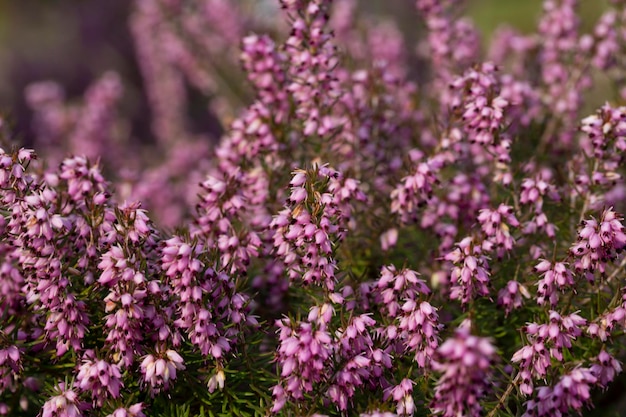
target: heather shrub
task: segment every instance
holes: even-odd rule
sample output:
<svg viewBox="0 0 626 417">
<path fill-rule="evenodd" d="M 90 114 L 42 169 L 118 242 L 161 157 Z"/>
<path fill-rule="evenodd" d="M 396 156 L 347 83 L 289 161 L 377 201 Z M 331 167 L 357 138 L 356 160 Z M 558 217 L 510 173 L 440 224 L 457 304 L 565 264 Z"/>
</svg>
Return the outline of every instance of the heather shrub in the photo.
<svg viewBox="0 0 626 417">
<path fill-rule="evenodd" d="M 49 82 L 34 84 L 25 93 L 35 113 L 36 151 L 15 146 L 8 124 L 0 119 L 5 149 L 0 154 L 0 416 L 333 416 L 559 416 L 610 412 L 612 390 L 620 388 L 626 316 L 623 156 L 626 149 L 626 92 L 623 72 L 626 2 L 614 1 L 589 35 L 580 31 L 575 0 L 545 0 L 536 33 L 522 35 L 507 27 L 497 32 L 486 49 L 470 20 L 458 16 L 459 1 L 417 0 L 415 18 L 423 28 L 420 68 L 412 68 L 411 49 L 392 20 L 381 23 L 359 13 L 354 0 L 281 0 L 273 34 L 249 32 L 260 27 L 241 4 L 220 0 L 136 0 L 131 24 L 151 106 L 159 160 L 141 160 L 124 136 L 124 114 L 115 107 L 123 93 L 123 79 L 107 72 L 89 88 L 82 103 L 65 103 L 61 87 Z M 209 97 L 232 83 L 244 93 L 211 101 L 229 127 L 214 149 L 186 126 L 184 83 L 191 83 Z M 593 85 L 601 77 L 615 95 L 594 104 Z"/>
</svg>

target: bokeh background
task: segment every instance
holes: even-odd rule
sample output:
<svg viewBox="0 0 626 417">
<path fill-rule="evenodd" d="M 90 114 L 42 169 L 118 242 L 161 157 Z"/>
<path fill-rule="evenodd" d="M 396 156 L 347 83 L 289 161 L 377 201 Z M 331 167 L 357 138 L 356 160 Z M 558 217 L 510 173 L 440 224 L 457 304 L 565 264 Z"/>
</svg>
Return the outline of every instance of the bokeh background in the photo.
<svg viewBox="0 0 626 417">
<path fill-rule="evenodd" d="M 122 109 L 132 122 L 132 136 L 143 141 L 151 141 L 145 96 L 128 23 L 133 4 L 131 0 L 0 0 L 0 111 L 15 123 L 20 139 L 28 144 L 32 142 L 30 127 L 30 113 L 24 99 L 24 89 L 30 83 L 43 80 L 54 80 L 64 86 L 67 99 L 80 97 L 94 80 L 107 70 L 115 70 L 121 75 L 124 86 L 124 98 L 121 104 Z M 509 24 L 524 32 L 534 30 L 543 0 L 472 0 L 458 12 L 471 16 L 487 40 L 499 25 Z M 358 5 L 369 14 L 384 19 L 389 18 L 396 19 L 410 46 L 419 36 L 420 30 L 412 0 L 361 0 Z M 589 29 L 606 6 L 605 0 L 581 0 L 581 13 L 584 29 Z M 219 136 L 220 130 L 219 122 L 202 113 L 193 118 L 195 129 L 211 133 L 211 137 Z M 273 15 L 276 0 L 256 0 L 251 13 Z M 232 0 L 243 4 L 244 0 Z"/>
</svg>

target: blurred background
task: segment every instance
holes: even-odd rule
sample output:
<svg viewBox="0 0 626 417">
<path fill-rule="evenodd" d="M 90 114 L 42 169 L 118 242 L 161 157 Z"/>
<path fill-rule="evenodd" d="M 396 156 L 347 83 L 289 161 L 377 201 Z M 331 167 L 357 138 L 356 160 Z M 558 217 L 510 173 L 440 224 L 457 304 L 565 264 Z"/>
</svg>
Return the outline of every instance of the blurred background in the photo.
<svg viewBox="0 0 626 417">
<path fill-rule="evenodd" d="M 34 81 L 53 80 L 63 85 L 67 99 L 80 98 L 91 83 L 107 70 L 116 70 L 121 76 L 125 93 L 120 108 L 131 119 L 131 135 L 144 141 L 150 141 L 150 132 L 145 95 L 128 23 L 133 2 L 128 0 L 0 0 L 0 112 L 15 123 L 20 136 L 27 144 L 33 141 L 30 121 L 31 115 L 24 99 L 24 88 Z M 509 24 L 524 32 L 532 31 L 536 26 L 537 18 L 541 11 L 542 0 L 474 0 L 469 2 L 465 10 L 458 11 L 472 17 L 487 39 L 499 24 Z M 412 0 L 361 0 L 358 7 L 375 17 L 396 19 L 409 44 L 419 36 L 420 31 Z M 584 29 L 589 30 L 606 5 L 603 0 L 581 0 L 581 13 Z M 201 115 L 195 123 L 197 129 L 219 135 L 220 129 L 216 121 L 203 121 Z M 254 13 L 271 15 L 275 0 L 256 0 Z"/>
</svg>

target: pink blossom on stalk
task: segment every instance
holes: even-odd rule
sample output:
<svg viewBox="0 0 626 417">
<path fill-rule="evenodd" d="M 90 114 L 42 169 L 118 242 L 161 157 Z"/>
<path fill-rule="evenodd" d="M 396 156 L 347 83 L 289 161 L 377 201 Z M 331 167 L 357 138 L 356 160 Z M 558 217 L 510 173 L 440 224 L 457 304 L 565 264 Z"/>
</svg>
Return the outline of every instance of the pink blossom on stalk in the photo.
<svg viewBox="0 0 626 417">
<path fill-rule="evenodd" d="M 574 286 L 575 283 L 571 272 L 567 264 L 560 262 L 552 263 L 546 260 L 541 260 L 541 262 L 535 266 L 535 271 L 541 273 L 542 277 L 537 283 L 538 288 L 537 295 L 537 303 L 542 306 L 548 302 L 552 308 L 557 304 L 559 299 L 557 290 L 562 290 L 566 288 Z"/>
<path fill-rule="evenodd" d="M 439 333 L 441 326 L 436 308 L 427 301 L 421 301 L 432 292 L 416 271 L 405 269 L 397 271 L 394 265 L 382 267 L 380 277 L 371 290 L 374 299 L 383 315 L 393 320 L 393 324 L 379 330 L 385 338 L 393 342 L 400 342 L 400 348 L 413 353 L 414 359 L 420 367 L 427 367 L 434 352 L 439 345 Z"/>
<path fill-rule="evenodd" d="M 433 198 L 433 189 L 439 182 L 437 175 L 441 165 L 437 160 L 430 160 L 429 161 L 419 162 L 414 168 L 412 174 L 407 176 L 402 179 L 402 183 L 395 188 L 391 193 L 391 212 L 398 214 L 404 223 L 415 222 L 417 219 L 417 213 L 418 209 L 423 207 Z"/>
<path fill-rule="evenodd" d="M 142 381 L 153 395 L 157 394 L 163 390 L 167 391 L 170 387 L 170 383 L 177 379 L 177 370 L 185 370 L 184 359 L 175 351 L 170 349 L 164 352 L 160 351 L 154 354 L 147 354 L 141 363 L 140 368 L 142 376 Z"/>
<path fill-rule="evenodd" d="M 422 294 L 427 295 L 431 293 L 425 281 L 419 277 L 419 273 L 406 268 L 399 271 L 392 265 L 381 267 L 380 277 L 375 284 L 375 290 L 380 302 L 382 310 L 391 317 L 396 317 L 401 314 L 401 303 L 406 300 L 414 300 Z"/>
<path fill-rule="evenodd" d="M 436 75 L 444 81 L 453 74 L 466 68 L 478 59 L 480 44 L 480 40 L 478 32 L 469 19 L 454 19 L 453 9 L 458 0 L 437 1 L 427 0 L 416 0 L 416 6 L 423 16 L 428 30 L 427 44 L 428 48 L 428 54 L 433 63 L 433 67 L 437 70 Z"/>
<path fill-rule="evenodd" d="M 532 234 L 541 231 L 545 232 L 548 237 L 554 237 L 556 232 L 556 226 L 548 221 L 547 217 L 543 210 L 544 196 L 546 195 L 555 201 L 559 201 L 559 195 L 554 185 L 550 182 L 551 172 L 545 169 L 541 173 L 533 178 L 526 178 L 521 182 L 520 203 L 523 205 L 533 206 L 533 217 L 523 225 L 523 234 Z"/>
<path fill-rule="evenodd" d="M 511 280 L 498 292 L 498 305 L 503 306 L 505 310 L 505 314 L 508 315 L 512 310 L 520 308 L 523 303 L 523 298 L 530 298 L 530 294 L 525 286 L 516 281 Z"/>
<path fill-rule="evenodd" d="M 583 271 L 593 273 L 596 269 L 600 272 L 605 272 L 607 262 L 616 259 L 617 253 L 626 247 L 626 236 L 622 222 L 623 218 L 611 208 L 604 210 L 599 221 L 595 219 L 585 220 L 581 223 L 581 227 L 578 232 L 578 242 L 571 247 L 571 254 L 578 258 L 575 263 L 575 268 Z"/>
<path fill-rule="evenodd" d="M 384 232 L 380 237 L 381 248 L 383 251 L 387 251 L 395 246 L 397 242 L 398 236 L 398 231 L 395 227 Z"/>
<path fill-rule="evenodd" d="M 450 275 L 450 280 L 452 284 L 452 288 L 450 294 L 450 299 L 460 299 L 462 304 L 465 306 L 472 300 L 480 296 L 485 296 L 489 294 L 489 266 L 487 258 L 482 253 L 481 246 L 474 244 L 473 238 L 467 237 L 460 241 L 454 250 L 445 255 L 443 259 L 452 262 L 453 266 Z"/>
<path fill-rule="evenodd" d="M 222 268 L 228 273 L 246 270 L 250 262 L 259 255 L 260 239 L 254 228 L 249 216 L 257 217 L 258 226 L 266 226 L 269 222 L 269 216 L 261 211 L 254 211 L 265 200 L 265 194 L 254 196 L 257 191 L 254 184 L 258 184 L 261 188 L 265 188 L 264 177 L 256 178 L 257 172 L 246 172 L 236 169 L 232 173 L 226 174 L 221 178 L 210 175 L 201 184 L 202 191 L 200 195 L 201 200 L 196 206 L 195 226 L 192 235 L 203 239 L 207 246 L 218 246 Z M 236 226 L 243 222 L 246 226 Z M 253 197 L 260 198 L 257 202 Z M 246 227 L 249 220 L 251 224 Z"/>
<path fill-rule="evenodd" d="M 285 54 L 278 51 L 276 46 L 269 36 L 250 35 L 243 39 L 243 50 L 241 54 L 241 59 L 248 78 L 253 85 L 257 90 L 261 101 L 267 105 L 276 108 L 276 114 L 273 116 L 277 122 L 283 121 L 287 114 L 288 110 L 288 102 L 287 93 L 285 89 L 286 77 L 284 70 L 284 66 L 286 58 Z"/>
<path fill-rule="evenodd" d="M 597 68 L 601 70 L 606 70 L 616 65 L 618 61 L 615 57 L 619 55 L 621 45 L 620 42 L 623 38 L 624 34 L 620 32 L 620 25 L 623 19 L 623 15 L 617 10 L 613 9 L 606 12 L 601 16 L 597 22 L 592 35 L 588 35 L 588 40 L 593 43 L 593 53 L 592 64 Z"/>
<path fill-rule="evenodd" d="M 67 184 L 67 191 L 73 203 L 82 209 L 86 204 L 102 206 L 107 199 L 108 195 L 106 192 L 106 183 L 100 171 L 100 166 L 97 164 L 91 164 L 87 158 L 76 156 L 74 157 L 65 159 L 61 164 L 58 177 Z"/>
<path fill-rule="evenodd" d="M 0 393 L 9 391 L 13 392 L 17 387 L 17 381 L 22 370 L 22 354 L 17 346 L 14 345 L 0 349 Z M 0 335 L 2 335 L 1 331 Z"/>
<path fill-rule="evenodd" d="M 597 378 L 591 369 L 578 366 L 563 376 L 559 380 L 553 387 L 546 386 L 537 388 L 537 396 L 535 400 L 530 400 L 525 403 L 526 407 L 526 411 L 522 417 L 558 417 L 568 415 L 569 410 L 580 411 L 584 405 L 589 403 L 591 398 L 590 391 L 597 382 Z"/>
<path fill-rule="evenodd" d="M 582 334 L 581 327 L 587 324 L 586 320 L 574 312 L 567 316 L 561 316 L 557 311 L 550 311 L 549 316 L 550 323 L 544 324 L 528 323 L 523 329 L 527 336 L 529 343 L 514 353 L 512 362 L 519 363 L 521 380 L 520 390 L 525 396 L 533 393 L 533 379 L 545 377 L 548 369 L 551 365 L 551 357 L 563 361 L 563 349 L 572 347 L 572 341 Z"/>
<path fill-rule="evenodd" d="M 500 96 L 500 80 L 496 75 L 497 67 L 494 63 L 487 62 L 477 67 L 466 70 L 464 74 L 450 82 L 450 90 L 456 93 L 451 99 L 450 104 L 453 110 L 458 110 L 461 116 L 461 122 L 470 142 L 485 145 L 495 144 L 496 137 L 504 122 L 505 113 L 510 104 L 507 100 Z"/>
<path fill-rule="evenodd" d="M 145 288 L 145 283 L 136 278 L 142 274 L 136 274 L 133 283 L 136 283 L 139 288 L 135 289 L 132 294 L 128 293 L 119 294 L 120 288 L 112 290 L 105 298 L 105 311 L 110 314 L 104 317 L 105 321 L 105 327 L 109 330 L 105 340 L 107 346 L 111 348 L 114 353 L 113 357 L 118 361 L 118 366 L 128 367 L 133 363 L 139 344 L 143 340 L 142 323 L 145 318 L 145 308 L 144 301 L 147 296 L 147 292 Z"/>
<path fill-rule="evenodd" d="M 469 323 L 465 322 L 462 326 L 457 329 L 453 337 L 446 340 L 437 350 L 433 358 L 433 369 L 441 374 L 436 384 L 434 397 L 430 405 L 432 411 L 445 417 L 454 417 L 462 415 L 477 417 L 481 414 L 482 408 L 479 402 L 485 395 L 491 385 L 490 379 L 492 372 L 491 368 L 497 357 L 496 351 L 489 339 L 471 335 L 469 331 Z"/>
<path fill-rule="evenodd" d="M 118 398 L 120 395 L 120 388 L 123 387 L 122 377 L 120 369 L 117 365 L 108 363 L 104 360 L 95 358 L 95 353 L 91 350 L 84 352 L 82 363 L 78 369 L 75 385 L 81 391 L 90 393 L 95 405 L 100 406 L 109 398 Z"/>
<path fill-rule="evenodd" d="M 496 210 L 486 209 L 481 210 L 478 216 L 478 222 L 481 224 L 481 228 L 485 234 L 487 240 L 499 250 L 512 251 L 515 241 L 510 232 L 510 227 L 519 227 L 519 222 L 515 216 L 513 207 L 501 204 Z"/>
<path fill-rule="evenodd" d="M 538 33 L 540 40 L 540 56 L 543 97 L 544 102 L 551 110 L 554 116 L 562 119 L 564 128 L 556 135 L 561 146 L 567 146 L 571 144 L 576 117 L 582 101 L 582 90 L 590 84 L 589 75 L 583 71 L 584 61 L 584 55 L 580 49 L 579 29 L 580 20 L 576 12 L 577 0 L 544 0 L 543 5 L 544 12 L 539 24 Z"/>
<path fill-rule="evenodd" d="M 226 326 L 230 323 L 239 325 L 256 323 L 254 319 L 246 313 L 248 297 L 244 294 L 235 291 L 235 284 L 230 276 L 223 272 L 217 272 L 212 268 L 206 267 L 199 259 L 202 250 L 202 246 L 185 242 L 179 236 L 175 236 L 162 242 L 161 255 L 161 267 L 167 278 L 167 282 L 175 291 L 175 297 L 178 301 L 175 324 L 177 328 L 186 331 L 189 339 L 200 351 L 203 355 L 211 355 L 218 360 L 233 347 L 231 338 L 239 333 L 237 326 Z"/>
<path fill-rule="evenodd" d="M 17 310 L 22 299 L 22 289 L 24 282 L 24 278 L 20 270 L 15 263 L 17 262 L 18 255 L 10 245 L 0 245 L 0 253 L 3 259 L 0 263 L 0 311 L 5 311 L 9 314 L 14 314 Z"/>
<path fill-rule="evenodd" d="M 606 342 L 613 331 L 616 324 L 620 325 L 621 327 L 626 328 L 626 311 L 625 295 L 622 296 L 622 304 L 596 317 L 594 321 L 589 324 L 586 332 L 592 337 L 600 339 L 602 342 Z"/>
<path fill-rule="evenodd" d="M 420 367 L 425 367 L 429 366 L 432 356 L 439 345 L 439 338 L 438 334 L 442 326 L 439 323 L 439 319 L 436 308 L 432 307 L 427 301 L 423 301 L 418 305 L 414 300 L 407 300 L 401 307 L 403 314 L 399 319 L 398 329 L 400 332 L 399 339 L 404 339 L 408 350 L 415 353 L 414 359 Z"/>
<path fill-rule="evenodd" d="M 106 417 L 147 417 L 142 411 L 143 407 L 143 403 L 137 403 L 127 407 L 122 407 L 118 408 Z"/>
<path fill-rule="evenodd" d="M 412 416 L 415 411 L 415 403 L 412 395 L 414 382 L 412 380 L 405 378 L 397 385 L 390 390 L 389 394 L 397 404 L 396 409 L 397 415 L 406 416 Z"/>
<path fill-rule="evenodd" d="M 426 229 L 432 229 L 441 240 L 439 250 L 444 253 L 450 250 L 459 237 L 458 232 L 460 227 L 471 227 L 476 221 L 479 211 L 489 206 L 490 197 L 481 178 L 477 175 L 467 175 L 459 172 L 451 181 L 446 184 L 446 193 L 435 195 L 431 201 L 425 207 L 420 220 L 420 226 Z M 443 221 L 447 218 L 451 218 L 451 222 Z"/>
<path fill-rule="evenodd" d="M 358 182 L 348 178 L 343 178 L 340 172 L 325 165 L 316 165 L 309 171 L 299 169 L 293 172 L 290 195 L 285 206 L 271 222 L 270 227 L 275 230 L 273 237 L 275 252 L 283 261 L 287 267 L 288 275 L 291 280 L 301 279 L 304 283 L 321 285 L 333 291 L 335 283 L 335 272 L 338 266 L 333 253 L 333 246 L 344 238 L 349 227 L 354 202 L 367 200 L 365 194 L 360 190 Z M 309 188 L 313 188 L 313 194 L 309 195 Z"/>
<path fill-rule="evenodd" d="M 39 416 L 42 417 L 81 417 L 82 415 L 81 408 L 82 404 L 79 400 L 79 396 L 74 390 L 67 388 L 65 383 L 59 383 L 55 388 L 57 395 L 45 402 Z"/>
<path fill-rule="evenodd" d="M 575 193 L 589 193 L 590 208 L 599 209 L 614 200 L 611 195 L 620 194 L 620 188 L 623 188 L 623 180 L 620 168 L 623 162 L 621 156 L 626 149 L 626 107 L 612 107 L 607 103 L 594 114 L 585 118 L 581 122 L 581 131 L 585 133 L 580 139 L 580 147 L 584 154 L 593 160 L 586 169 L 582 168 L 576 179 Z"/>
<path fill-rule="evenodd" d="M 276 321 L 276 325 L 279 329 L 279 344 L 276 357 L 281 375 L 281 380 L 272 390 L 274 400 L 271 412 L 275 413 L 281 410 L 288 400 L 300 400 L 304 398 L 304 394 L 312 391 L 315 385 L 325 379 L 328 362 L 332 354 L 332 338 L 328 330 L 329 315 L 334 310 L 330 304 L 326 304 L 319 309 L 310 311 L 308 320 L 294 323 L 288 318 Z"/>
<path fill-rule="evenodd" d="M 370 333 L 376 321 L 368 315 L 363 314 L 352 318 L 345 329 L 338 329 L 335 333 L 334 361 L 344 364 L 336 370 L 333 375 L 331 385 L 327 392 L 328 397 L 336 405 L 339 410 L 345 411 L 349 409 L 349 403 L 359 388 L 366 386 L 375 386 L 380 382 L 385 370 L 391 368 L 391 356 L 380 349 L 375 349 L 374 342 Z"/>
<path fill-rule="evenodd" d="M 46 333 L 46 338 L 56 342 L 56 348 L 57 356 L 61 356 L 67 352 L 70 347 L 76 352 L 82 350 L 82 341 L 87 331 L 88 326 L 90 322 L 86 311 L 87 307 L 84 301 L 76 299 L 76 295 L 70 293 L 65 295 L 65 298 L 60 305 L 50 309 L 44 329 Z"/>
<path fill-rule="evenodd" d="M 130 20 L 130 28 L 132 32 L 140 66 L 146 87 L 150 109 L 153 114 L 152 123 L 152 130 L 159 142 L 165 144 L 173 142 L 175 138 L 184 132 L 184 114 L 186 95 L 183 76 L 172 66 L 162 49 L 162 43 L 166 27 L 166 20 L 163 9 L 157 0 L 139 0 L 134 3 L 135 8 Z"/>
<path fill-rule="evenodd" d="M 591 371 L 597 379 L 598 385 L 603 388 L 606 389 L 610 383 L 614 380 L 616 376 L 622 372 L 622 368 L 621 364 L 618 360 L 603 349 L 598 355 L 598 356 L 592 359 L 593 363 L 591 367 Z"/>
</svg>

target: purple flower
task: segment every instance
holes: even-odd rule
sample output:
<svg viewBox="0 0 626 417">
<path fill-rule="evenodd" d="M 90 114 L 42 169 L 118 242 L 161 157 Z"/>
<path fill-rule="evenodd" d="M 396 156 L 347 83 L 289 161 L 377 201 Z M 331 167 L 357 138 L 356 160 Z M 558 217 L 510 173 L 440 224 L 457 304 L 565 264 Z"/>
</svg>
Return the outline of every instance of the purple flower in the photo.
<svg viewBox="0 0 626 417">
<path fill-rule="evenodd" d="M 141 363 L 140 368 L 143 382 L 153 395 L 163 390 L 167 391 L 172 383 L 177 377 L 177 370 L 185 370 L 184 360 L 175 350 L 168 350 L 164 351 L 159 351 L 154 354 L 147 354 Z"/>
<path fill-rule="evenodd" d="M 75 385 L 80 391 L 90 393 L 93 401 L 95 405 L 100 406 L 109 398 L 118 398 L 120 395 L 120 388 L 123 387 L 121 371 L 117 365 L 108 363 L 104 360 L 96 359 L 93 351 L 89 350 L 84 353 L 82 363 L 78 369 Z"/>
<path fill-rule="evenodd" d="M 146 417 L 142 411 L 143 407 L 143 403 L 137 403 L 127 407 L 122 407 L 118 408 L 106 417 Z"/>
<path fill-rule="evenodd" d="M 80 417 L 83 415 L 80 409 L 82 405 L 76 392 L 70 389 L 67 389 L 65 383 L 59 383 L 55 388 L 57 395 L 45 402 L 39 416 L 42 417 Z"/>
<path fill-rule="evenodd" d="M 530 400 L 525 403 L 526 407 L 526 411 L 523 417 L 557 417 L 568 415 L 568 410 L 580 411 L 585 404 L 589 403 L 591 397 L 590 392 L 591 388 L 598 382 L 591 369 L 581 367 L 577 367 L 568 373 L 562 376 L 558 382 L 552 387 L 539 387 L 537 390 L 537 396 L 535 400 Z"/>
<path fill-rule="evenodd" d="M 490 380 L 492 372 L 492 366 L 497 357 L 495 349 L 489 339 L 470 335 L 469 330 L 469 323 L 467 322 L 456 330 L 455 335 L 443 343 L 437 350 L 433 358 L 432 366 L 434 370 L 441 374 L 436 384 L 434 397 L 430 405 L 432 411 L 445 417 L 455 417 L 459 415 L 480 416 L 482 408 L 479 402 L 485 395 L 491 385 Z"/>
</svg>

